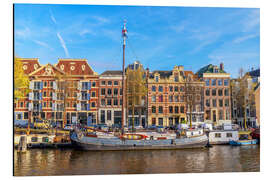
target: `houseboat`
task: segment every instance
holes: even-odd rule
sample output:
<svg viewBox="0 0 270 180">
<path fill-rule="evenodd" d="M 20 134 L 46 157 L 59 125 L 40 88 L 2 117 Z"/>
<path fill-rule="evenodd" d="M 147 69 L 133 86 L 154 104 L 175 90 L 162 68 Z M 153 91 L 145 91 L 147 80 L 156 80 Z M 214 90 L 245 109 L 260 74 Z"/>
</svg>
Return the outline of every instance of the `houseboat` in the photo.
<svg viewBox="0 0 270 180">
<path fill-rule="evenodd" d="M 252 139 L 251 135 L 250 137 L 250 132 L 243 132 L 239 133 L 239 140 L 232 140 L 228 143 L 233 146 L 249 145 L 254 145 L 258 143 L 258 140 L 256 139 Z"/>
<path fill-rule="evenodd" d="M 213 131 L 209 131 L 208 138 L 209 136 L 209 144 L 213 145 L 220 144 L 229 144 L 229 142 L 233 140 L 233 141 L 237 141 L 239 137 L 238 136 L 238 131 L 236 130 L 211 130 Z"/>
</svg>

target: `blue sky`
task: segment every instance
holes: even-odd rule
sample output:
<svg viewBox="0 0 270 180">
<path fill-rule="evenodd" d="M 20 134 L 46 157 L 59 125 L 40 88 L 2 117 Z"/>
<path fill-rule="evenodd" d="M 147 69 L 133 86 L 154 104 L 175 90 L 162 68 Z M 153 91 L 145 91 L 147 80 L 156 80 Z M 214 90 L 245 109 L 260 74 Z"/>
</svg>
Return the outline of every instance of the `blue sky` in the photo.
<svg viewBox="0 0 270 180">
<path fill-rule="evenodd" d="M 191 70 L 195 73 L 200 68 L 210 63 L 218 65 L 223 61 L 226 71 L 232 74 L 232 77 L 237 77 L 239 68 L 242 67 L 246 70 L 252 69 L 250 67 L 258 68 L 260 64 L 260 10 L 251 8 L 222 8 L 178 7 L 114 6 L 74 5 L 52 5 L 16 4 L 14 10 L 14 30 L 15 54 L 20 57 L 31 58 L 39 58 L 41 64 L 56 63 L 58 58 L 87 58 L 89 64 L 96 72 L 101 73 L 106 70 L 114 70 L 121 69 L 122 61 L 122 45 L 121 30 L 123 23 L 123 19 L 127 20 L 128 37 L 126 51 L 126 64 L 132 63 L 135 60 L 139 60 L 145 67 L 149 67 L 151 71 L 156 70 L 171 70 L 174 65 L 184 65 L 185 70 Z"/>
</svg>

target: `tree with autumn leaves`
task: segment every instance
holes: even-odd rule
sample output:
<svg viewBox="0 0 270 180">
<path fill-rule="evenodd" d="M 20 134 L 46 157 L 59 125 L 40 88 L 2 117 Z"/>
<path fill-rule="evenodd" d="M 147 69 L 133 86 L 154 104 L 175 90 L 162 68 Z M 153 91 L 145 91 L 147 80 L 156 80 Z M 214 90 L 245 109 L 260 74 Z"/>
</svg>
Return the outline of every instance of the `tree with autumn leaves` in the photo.
<svg viewBox="0 0 270 180">
<path fill-rule="evenodd" d="M 29 93 L 29 79 L 27 75 L 26 76 L 23 69 L 23 65 L 21 61 L 18 57 L 15 56 L 14 59 L 14 100 L 18 100 L 24 97 L 25 97 L 26 94 Z"/>
</svg>

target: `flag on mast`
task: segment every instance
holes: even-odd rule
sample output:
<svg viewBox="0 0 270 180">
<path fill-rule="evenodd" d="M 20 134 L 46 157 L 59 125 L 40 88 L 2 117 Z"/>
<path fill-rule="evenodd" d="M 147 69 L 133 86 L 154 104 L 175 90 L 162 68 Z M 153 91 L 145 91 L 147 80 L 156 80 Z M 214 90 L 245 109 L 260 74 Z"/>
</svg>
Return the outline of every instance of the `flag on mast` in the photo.
<svg viewBox="0 0 270 180">
<path fill-rule="evenodd" d="M 126 25 L 126 21 L 124 21 L 124 26 L 122 30 L 122 35 L 123 37 L 127 37 L 127 32 Z"/>
</svg>

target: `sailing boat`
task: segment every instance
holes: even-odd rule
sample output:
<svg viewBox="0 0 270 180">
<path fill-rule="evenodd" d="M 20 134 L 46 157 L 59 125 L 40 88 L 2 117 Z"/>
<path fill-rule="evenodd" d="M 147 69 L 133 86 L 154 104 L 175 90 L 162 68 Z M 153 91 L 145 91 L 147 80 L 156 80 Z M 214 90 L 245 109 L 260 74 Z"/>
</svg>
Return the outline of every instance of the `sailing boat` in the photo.
<svg viewBox="0 0 270 180">
<path fill-rule="evenodd" d="M 122 110 L 122 130 L 121 134 L 115 134 L 99 130 L 88 128 L 83 128 L 75 127 L 73 131 L 71 131 L 70 136 L 71 141 L 74 146 L 87 150 L 128 150 L 161 149 L 171 149 L 194 148 L 198 148 L 205 147 L 208 142 L 208 137 L 204 133 L 202 129 L 192 129 L 183 131 L 180 133 L 171 133 L 167 132 L 165 133 L 149 131 L 136 132 L 128 133 L 124 133 L 124 112 L 125 96 L 123 96 Z M 125 50 L 127 34 L 126 24 L 125 22 L 122 30 L 123 42 L 123 58 L 122 75 L 123 95 L 125 94 L 125 55 Z M 89 132 L 89 130 L 93 132 Z"/>
</svg>

